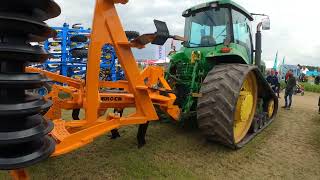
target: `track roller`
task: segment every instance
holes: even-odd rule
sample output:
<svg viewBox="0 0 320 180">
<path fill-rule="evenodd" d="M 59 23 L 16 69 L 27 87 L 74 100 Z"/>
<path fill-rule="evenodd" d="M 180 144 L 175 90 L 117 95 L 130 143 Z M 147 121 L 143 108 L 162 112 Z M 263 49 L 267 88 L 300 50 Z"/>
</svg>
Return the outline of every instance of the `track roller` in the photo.
<svg viewBox="0 0 320 180">
<path fill-rule="evenodd" d="M 42 87 L 48 80 L 42 75 L 35 73 L 25 73 L 25 66 L 29 63 L 41 63 L 47 59 L 49 55 L 43 48 L 37 45 L 31 45 L 30 42 L 38 42 L 46 40 L 47 38 L 55 36 L 55 31 L 42 21 L 58 16 L 61 12 L 60 8 L 53 0 L 2 0 L 0 8 L 0 170 L 8 170 L 24 168 L 32 165 L 49 157 L 53 152 L 55 148 L 55 141 L 46 135 L 53 129 L 53 123 L 44 119 L 41 114 L 50 107 L 52 103 L 45 100 L 40 96 L 29 94 L 25 91 Z"/>
</svg>

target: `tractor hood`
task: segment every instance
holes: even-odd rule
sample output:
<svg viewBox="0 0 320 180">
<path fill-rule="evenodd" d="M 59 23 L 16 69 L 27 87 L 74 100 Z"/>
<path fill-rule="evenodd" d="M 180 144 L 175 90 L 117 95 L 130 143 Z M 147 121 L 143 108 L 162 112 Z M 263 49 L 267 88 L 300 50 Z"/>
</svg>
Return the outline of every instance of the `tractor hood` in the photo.
<svg viewBox="0 0 320 180">
<path fill-rule="evenodd" d="M 179 61 L 190 62 L 192 59 L 192 54 L 195 52 L 200 53 L 200 59 L 203 63 L 204 62 L 208 59 L 222 59 L 219 57 L 232 56 L 236 56 L 240 58 L 244 61 L 250 59 L 250 57 L 247 57 L 247 53 L 245 48 L 244 47 L 234 43 L 231 43 L 228 47 L 230 48 L 230 52 L 222 52 L 222 48 L 226 47 L 223 44 L 212 47 L 207 47 L 189 48 L 183 47 L 176 53 L 171 56 L 171 60 L 175 61 Z M 250 64 L 250 62 L 244 62 L 242 63 Z"/>
</svg>

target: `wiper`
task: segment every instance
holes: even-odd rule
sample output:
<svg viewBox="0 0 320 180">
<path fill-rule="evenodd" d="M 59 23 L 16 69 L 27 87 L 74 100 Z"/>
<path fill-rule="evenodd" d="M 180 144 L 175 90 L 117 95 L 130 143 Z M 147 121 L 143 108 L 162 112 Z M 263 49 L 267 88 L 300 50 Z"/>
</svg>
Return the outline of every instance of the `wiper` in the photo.
<svg viewBox="0 0 320 180">
<path fill-rule="evenodd" d="M 222 37 L 222 35 L 226 30 L 226 28 L 222 29 L 224 30 L 215 38 L 218 39 L 221 35 Z M 226 36 L 226 35 L 225 34 L 225 36 Z"/>
<path fill-rule="evenodd" d="M 200 44 L 188 42 L 188 44 L 199 45 L 200 45 Z"/>
<path fill-rule="evenodd" d="M 209 16 L 207 11 L 206 10 L 205 14 L 212 23 L 215 27 L 216 25 L 216 24 L 211 16 Z"/>
<path fill-rule="evenodd" d="M 187 42 L 186 45 L 186 47 L 190 47 L 190 45 L 195 45 L 200 46 L 201 44 L 194 43 L 190 42 Z"/>
</svg>

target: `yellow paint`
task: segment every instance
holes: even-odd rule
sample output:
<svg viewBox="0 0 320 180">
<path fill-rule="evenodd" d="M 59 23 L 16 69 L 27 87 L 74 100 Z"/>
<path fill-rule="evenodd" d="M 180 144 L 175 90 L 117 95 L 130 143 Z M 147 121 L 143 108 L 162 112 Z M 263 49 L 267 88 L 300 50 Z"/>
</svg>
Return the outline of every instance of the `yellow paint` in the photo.
<svg viewBox="0 0 320 180">
<path fill-rule="evenodd" d="M 254 72 L 250 72 L 247 76 L 242 86 L 239 97 L 237 102 L 236 109 L 234 117 L 234 139 L 235 143 L 237 143 L 241 141 L 246 135 L 247 134 L 250 127 L 255 114 L 257 103 L 257 85 L 256 78 Z"/>
<path fill-rule="evenodd" d="M 199 51 L 193 51 L 191 55 L 191 63 L 194 64 L 195 62 L 200 60 L 201 58 L 201 52 Z"/>
<path fill-rule="evenodd" d="M 269 101 L 268 106 L 268 117 L 271 118 L 274 112 L 274 100 L 273 99 Z"/>
</svg>

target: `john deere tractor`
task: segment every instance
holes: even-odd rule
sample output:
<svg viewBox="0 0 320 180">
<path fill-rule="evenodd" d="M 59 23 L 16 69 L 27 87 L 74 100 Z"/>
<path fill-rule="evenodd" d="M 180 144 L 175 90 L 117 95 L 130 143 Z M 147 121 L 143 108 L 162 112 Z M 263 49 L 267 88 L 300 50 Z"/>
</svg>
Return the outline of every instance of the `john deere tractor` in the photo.
<svg viewBox="0 0 320 180">
<path fill-rule="evenodd" d="M 270 29 L 270 23 L 268 17 L 258 24 L 254 47 L 251 22 L 254 20 L 253 15 L 248 12 L 242 7 L 234 2 L 229 0 L 220 0 L 195 6 L 183 12 L 183 17 L 185 17 L 185 39 L 181 50 L 172 55 L 170 63 L 166 74 L 166 78 L 170 83 L 177 97 L 176 104 L 180 106 L 183 113 L 181 117 L 183 121 L 191 121 L 191 119 L 197 119 L 197 124 L 208 140 L 217 141 L 233 148 L 240 148 L 271 123 L 277 112 L 278 104 L 278 99 L 269 86 L 267 82 L 264 78 L 263 70 L 263 66 L 261 62 L 261 28 L 265 30 Z"/>
</svg>

